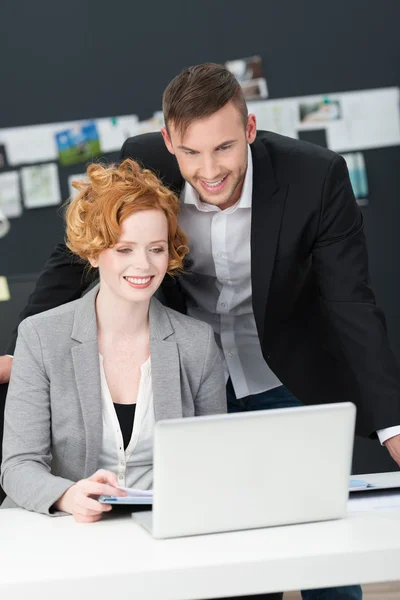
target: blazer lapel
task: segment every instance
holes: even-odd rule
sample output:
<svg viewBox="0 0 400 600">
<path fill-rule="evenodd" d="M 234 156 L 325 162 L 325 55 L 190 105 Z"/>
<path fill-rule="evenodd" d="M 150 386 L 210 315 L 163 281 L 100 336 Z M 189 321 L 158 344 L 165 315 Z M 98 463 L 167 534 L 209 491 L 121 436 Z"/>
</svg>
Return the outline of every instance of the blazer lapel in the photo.
<svg viewBox="0 0 400 600">
<path fill-rule="evenodd" d="M 86 451 L 85 464 L 85 478 L 91 475 L 97 470 L 98 458 L 101 449 L 102 433 L 102 411 L 99 356 L 97 337 L 97 330 L 95 306 L 95 301 L 98 291 L 97 285 L 79 301 L 75 314 L 71 337 L 79 343 L 71 349 L 77 387 L 82 411 L 85 430 Z"/>
<path fill-rule="evenodd" d="M 279 188 L 274 173 L 270 156 L 267 149 L 260 140 L 256 139 L 251 146 L 253 163 L 253 184 L 251 238 L 251 266 L 253 306 L 259 337 L 263 339 L 267 301 L 280 231 L 287 191 L 287 186 Z"/>
<path fill-rule="evenodd" d="M 174 337 L 174 332 L 167 311 L 163 305 L 153 297 L 150 306 L 150 344 L 151 366 L 154 406 L 155 420 L 174 418 L 179 418 L 183 417 L 182 408 L 180 376 L 180 361 L 178 347 Z"/>
</svg>

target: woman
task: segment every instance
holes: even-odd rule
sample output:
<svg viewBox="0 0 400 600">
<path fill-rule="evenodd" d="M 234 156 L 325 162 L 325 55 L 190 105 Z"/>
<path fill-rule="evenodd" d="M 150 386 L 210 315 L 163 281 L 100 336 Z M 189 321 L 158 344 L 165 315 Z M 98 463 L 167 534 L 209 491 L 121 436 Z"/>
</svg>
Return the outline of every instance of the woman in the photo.
<svg viewBox="0 0 400 600">
<path fill-rule="evenodd" d="M 154 423 L 161 419 L 227 412 L 222 362 L 211 327 L 165 307 L 153 296 L 166 274 L 171 275 L 182 270 L 182 261 L 187 251 L 185 236 L 176 224 L 180 200 L 149 171 L 143 170 L 129 158 L 119 166 L 106 167 L 94 164 L 87 169 L 89 183 L 75 182 L 79 193 L 66 209 L 67 245 L 72 252 L 99 270 L 100 284 L 78 300 L 26 319 L 20 326 L 6 406 L 1 484 L 8 496 L 1 507 L 17 506 L 51 515 L 72 514 L 77 521 L 95 522 L 112 507 L 97 502 L 98 495 L 125 495 L 118 487 L 152 488 L 152 454 Z"/>
</svg>

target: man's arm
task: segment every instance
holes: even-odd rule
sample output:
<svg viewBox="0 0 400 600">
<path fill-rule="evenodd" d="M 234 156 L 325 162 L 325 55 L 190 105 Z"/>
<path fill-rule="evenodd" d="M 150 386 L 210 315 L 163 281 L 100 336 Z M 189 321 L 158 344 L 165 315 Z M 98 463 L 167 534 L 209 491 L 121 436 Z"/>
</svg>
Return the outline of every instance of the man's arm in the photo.
<svg viewBox="0 0 400 600">
<path fill-rule="evenodd" d="M 38 279 L 34 290 L 29 297 L 27 305 L 20 314 L 20 322 L 27 317 L 79 298 L 93 280 L 93 276 L 85 273 L 85 264 L 77 259 L 66 247 L 65 244 L 58 244 L 46 263 L 43 270 Z M 13 355 L 16 343 L 18 323 L 15 329 L 9 346 L 7 350 L 7 354 Z"/>
<path fill-rule="evenodd" d="M 372 436 L 379 430 L 400 425 L 400 370 L 389 344 L 383 312 L 377 307 L 369 279 L 367 251 L 361 213 L 355 200 L 344 159 L 337 155 L 332 161 L 324 186 L 318 237 L 313 248 L 313 266 L 317 274 L 322 304 L 338 346 L 352 371 L 359 390 L 359 399 L 355 398 L 358 408 L 358 426 L 361 433 Z"/>
</svg>

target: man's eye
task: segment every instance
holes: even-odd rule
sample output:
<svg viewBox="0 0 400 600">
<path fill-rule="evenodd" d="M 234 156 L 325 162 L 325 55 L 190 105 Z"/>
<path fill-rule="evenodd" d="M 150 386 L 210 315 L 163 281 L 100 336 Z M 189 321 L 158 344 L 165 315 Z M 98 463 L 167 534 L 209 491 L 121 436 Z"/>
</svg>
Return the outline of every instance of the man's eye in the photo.
<svg viewBox="0 0 400 600">
<path fill-rule="evenodd" d="M 220 150 L 224 151 L 222 150 L 227 150 L 232 147 L 230 146 L 232 145 L 227 145 L 229 146 L 222 146 L 221 145 Z"/>
<path fill-rule="evenodd" d="M 185 154 L 188 155 L 193 156 L 197 154 L 197 152 L 193 151 L 185 151 Z"/>
</svg>

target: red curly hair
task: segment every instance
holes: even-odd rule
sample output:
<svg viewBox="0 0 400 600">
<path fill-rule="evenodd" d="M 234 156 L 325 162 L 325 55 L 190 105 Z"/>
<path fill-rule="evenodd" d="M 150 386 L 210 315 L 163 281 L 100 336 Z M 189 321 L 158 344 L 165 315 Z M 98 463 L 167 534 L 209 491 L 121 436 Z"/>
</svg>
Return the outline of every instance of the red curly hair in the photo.
<svg viewBox="0 0 400 600">
<path fill-rule="evenodd" d="M 131 159 L 126 159 L 118 165 L 105 166 L 97 163 L 92 164 L 86 169 L 89 182 L 75 181 L 71 185 L 80 192 L 68 205 L 65 215 L 66 223 L 66 246 L 83 260 L 96 259 L 103 250 L 113 247 L 118 242 L 121 232 L 121 223 L 133 213 L 144 210 L 159 210 L 165 213 L 168 224 L 169 263 L 167 272 L 171 275 L 182 270 L 184 256 L 188 253 L 187 238 L 178 225 L 178 216 L 180 205 L 178 197 L 162 183 L 151 171 L 141 168 L 138 163 Z"/>
</svg>

